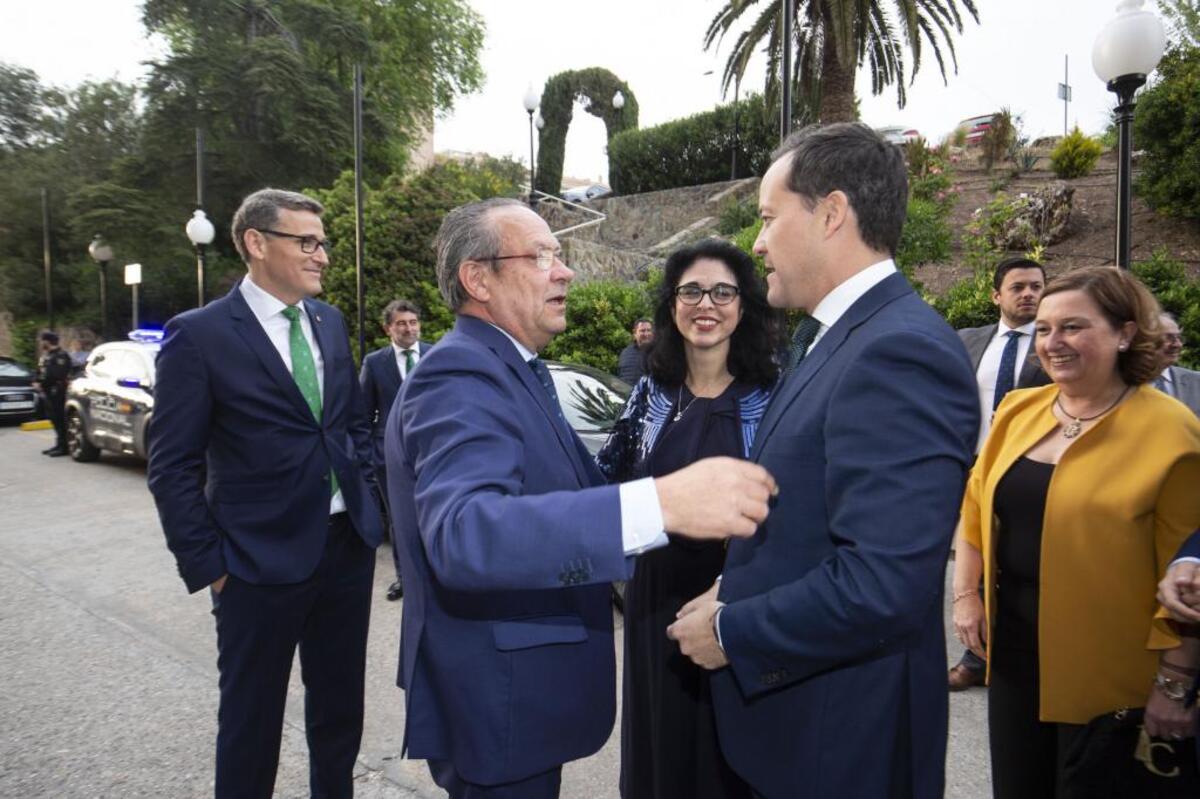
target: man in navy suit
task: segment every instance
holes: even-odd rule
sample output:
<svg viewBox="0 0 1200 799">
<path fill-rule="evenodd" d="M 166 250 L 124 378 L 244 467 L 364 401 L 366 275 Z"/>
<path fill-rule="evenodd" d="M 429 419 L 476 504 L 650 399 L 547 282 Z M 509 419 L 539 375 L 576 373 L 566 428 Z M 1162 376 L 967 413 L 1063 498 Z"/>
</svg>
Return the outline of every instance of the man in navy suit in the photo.
<svg viewBox="0 0 1200 799">
<path fill-rule="evenodd" d="M 386 466 L 384 458 L 384 433 L 389 415 L 401 384 L 431 345 L 419 340 L 421 328 L 420 311 L 416 305 L 406 300 L 397 299 L 388 303 L 382 313 L 382 328 L 391 341 L 388 345 L 370 353 L 364 358 L 359 378 L 366 405 L 366 415 L 372 426 L 373 459 L 377 484 L 386 508 Z M 397 578 L 387 590 L 387 600 L 398 601 L 404 595 L 399 558 L 393 545 L 393 559 Z"/>
<path fill-rule="evenodd" d="M 458 321 L 403 384 L 385 433 L 390 503 L 405 583 L 399 678 L 406 697 L 406 746 L 409 756 L 427 759 L 434 779 L 454 797 L 507 797 L 533 799 L 558 796 L 562 763 L 596 752 L 609 737 L 615 717 L 615 669 L 609 582 L 627 578 L 632 555 L 667 542 L 663 530 L 706 538 L 748 535 L 765 516 L 773 482 L 762 467 L 729 458 L 706 459 L 666 477 L 608 486 L 561 413 L 550 373 L 537 355 L 566 324 L 566 297 L 573 272 L 562 262 L 560 246 L 541 217 L 516 200 L 493 199 L 457 208 L 444 219 L 437 241 L 439 288 Z"/>
<path fill-rule="evenodd" d="M 776 475 L 780 492 L 767 521 L 752 538 L 730 542 L 722 579 L 714 589 L 685 606 L 669 633 L 695 662 L 710 669 L 720 743 L 728 762 L 760 795 L 771 798 L 942 797 L 948 716 L 943 606 L 944 569 L 979 423 L 977 388 L 963 343 L 914 291 L 892 262 L 905 217 L 907 185 L 903 153 L 863 125 L 836 124 L 799 131 L 782 144 L 760 187 L 761 231 L 754 248 L 767 261 L 770 304 L 807 312 L 793 339 L 789 368 L 760 426 L 750 458 Z"/>
<path fill-rule="evenodd" d="M 149 434 L 149 481 L 169 547 L 189 592 L 210 588 L 216 621 L 220 696 L 216 761 L 216 797 L 270 797 L 275 779 L 290 670 L 298 645 L 304 682 L 311 793 L 313 797 L 349 797 L 353 794 L 352 773 L 361 738 L 366 645 L 375 549 L 383 530 L 373 485 L 370 434 L 341 313 L 315 299 L 328 258 L 319 202 L 300 194 L 266 188 L 246 197 L 232 221 L 232 236 L 249 272 L 225 297 L 171 319 L 158 359 L 154 415 Z"/>
</svg>

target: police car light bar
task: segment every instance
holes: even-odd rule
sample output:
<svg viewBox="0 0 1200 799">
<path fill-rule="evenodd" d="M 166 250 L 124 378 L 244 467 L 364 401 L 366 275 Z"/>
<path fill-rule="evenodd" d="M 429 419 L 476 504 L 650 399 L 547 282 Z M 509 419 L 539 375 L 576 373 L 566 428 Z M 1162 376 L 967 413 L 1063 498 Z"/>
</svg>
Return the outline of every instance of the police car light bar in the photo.
<svg viewBox="0 0 1200 799">
<path fill-rule="evenodd" d="M 128 335 L 129 340 L 141 343 L 161 343 L 163 339 L 164 335 L 162 330 L 154 329 L 142 328 L 130 331 Z"/>
</svg>

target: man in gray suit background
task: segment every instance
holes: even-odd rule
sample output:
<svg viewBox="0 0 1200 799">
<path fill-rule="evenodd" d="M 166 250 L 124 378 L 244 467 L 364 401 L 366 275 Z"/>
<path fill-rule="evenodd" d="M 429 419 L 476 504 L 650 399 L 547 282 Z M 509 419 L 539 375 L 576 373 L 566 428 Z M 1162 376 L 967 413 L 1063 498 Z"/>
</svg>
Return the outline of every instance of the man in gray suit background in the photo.
<svg viewBox="0 0 1200 799">
<path fill-rule="evenodd" d="M 1167 364 L 1160 375 L 1152 382 L 1155 387 L 1187 405 L 1193 412 L 1200 416 L 1200 372 L 1182 367 L 1176 365 L 1185 342 L 1177 321 L 1172 314 L 1164 312 L 1161 316 L 1161 322 L 1164 330 L 1163 337 L 1163 352 Z"/>
<path fill-rule="evenodd" d="M 1000 317 L 997 323 L 957 331 L 967 350 L 975 371 L 979 392 L 981 418 L 976 454 L 990 430 L 992 414 L 1008 390 L 1044 385 L 1050 381 L 1037 359 L 1032 344 L 1037 307 L 1045 284 L 1045 271 L 1040 263 L 1026 257 L 1013 257 L 1000 262 L 994 272 L 992 301 L 999 308 Z M 986 663 L 967 649 L 959 663 L 950 669 L 948 677 L 950 690 L 956 692 L 985 683 Z"/>
</svg>

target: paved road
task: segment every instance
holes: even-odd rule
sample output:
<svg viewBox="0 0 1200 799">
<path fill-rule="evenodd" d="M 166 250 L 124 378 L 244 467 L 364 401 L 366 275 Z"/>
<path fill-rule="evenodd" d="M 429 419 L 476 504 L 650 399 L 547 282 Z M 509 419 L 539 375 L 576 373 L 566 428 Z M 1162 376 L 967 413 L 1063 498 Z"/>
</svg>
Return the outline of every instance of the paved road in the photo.
<svg viewBox="0 0 1200 799">
<path fill-rule="evenodd" d="M 104 456 L 98 464 L 80 464 L 37 454 L 52 443 L 50 432 L 0 428 L 0 714 L 0 797 L 200 797 L 211 794 L 217 694 L 214 627 L 206 594 L 186 595 L 164 544 L 140 462 Z M 390 551 L 379 551 L 369 647 L 365 729 L 357 780 L 358 797 L 407 799 L 444 796 L 429 779 L 422 763 L 399 759 L 403 721 L 402 694 L 394 685 L 400 608 L 383 597 L 391 576 Z M 976 799 L 990 795 L 983 691 L 953 696 L 947 794 L 950 799 Z M 307 796 L 307 758 L 303 730 L 302 688 L 298 663 L 293 671 L 276 793 L 278 797 Z M 618 753 L 615 735 L 600 753 L 566 767 L 562 795 L 567 799 L 603 799 L 617 796 Z"/>
</svg>

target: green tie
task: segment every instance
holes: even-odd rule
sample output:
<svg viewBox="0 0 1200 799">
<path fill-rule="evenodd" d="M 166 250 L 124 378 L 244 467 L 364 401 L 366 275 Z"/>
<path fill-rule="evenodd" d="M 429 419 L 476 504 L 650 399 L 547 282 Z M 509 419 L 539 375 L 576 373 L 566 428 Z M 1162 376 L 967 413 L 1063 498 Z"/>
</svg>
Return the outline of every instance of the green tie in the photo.
<svg viewBox="0 0 1200 799">
<path fill-rule="evenodd" d="M 299 320 L 301 311 L 296 307 L 287 307 L 281 312 L 289 321 L 289 343 L 292 366 L 292 374 L 302 395 L 316 420 L 320 424 L 322 413 L 322 405 L 314 358 L 310 347 L 305 337 Z M 335 473 L 330 469 L 331 495 L 336 494 L 339 489 Z"/>
<path fill-rule="evenodd" d="M 411 372 L 415 364 L 414 359 L 414 352 L 410 349 L 406 349 L 402 351 L 405 356 L 405 377 L 407 377 Z"/>
</svg>

